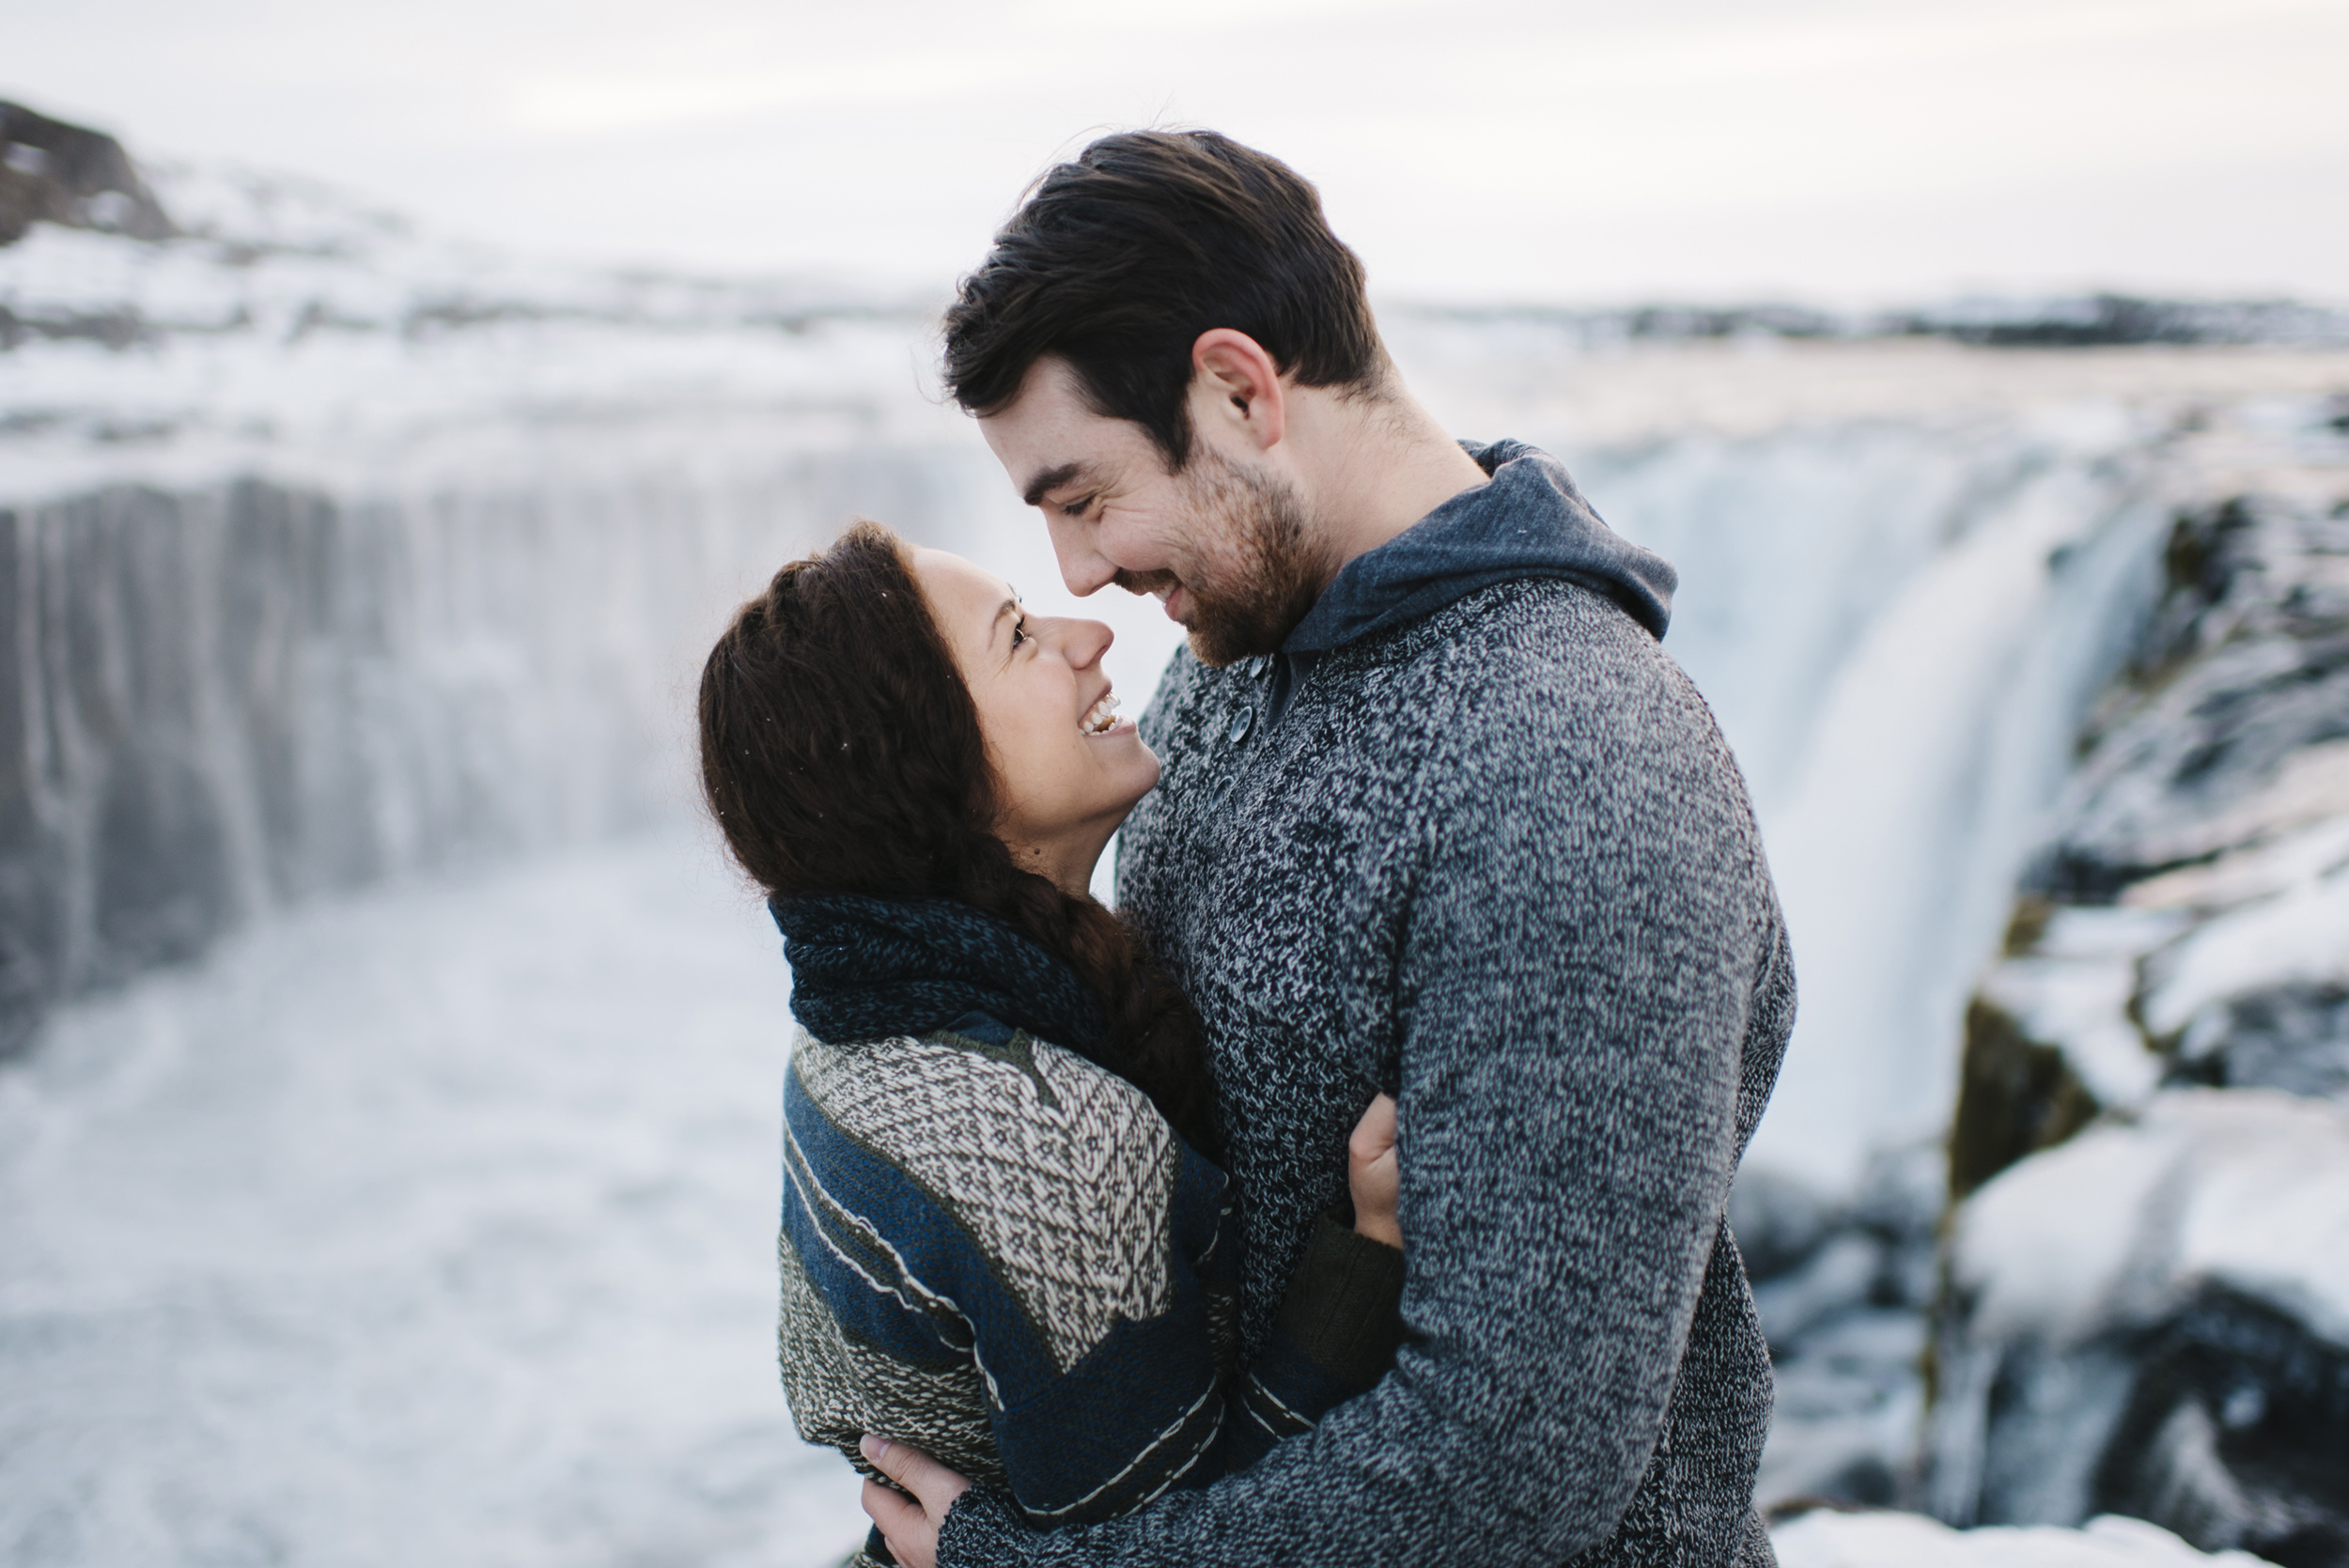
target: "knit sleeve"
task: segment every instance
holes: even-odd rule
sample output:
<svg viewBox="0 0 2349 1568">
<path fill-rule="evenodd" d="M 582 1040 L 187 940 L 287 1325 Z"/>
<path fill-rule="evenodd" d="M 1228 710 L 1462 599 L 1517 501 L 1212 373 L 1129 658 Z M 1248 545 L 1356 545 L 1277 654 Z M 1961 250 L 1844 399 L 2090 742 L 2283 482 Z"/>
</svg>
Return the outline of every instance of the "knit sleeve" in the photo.
<svg viewBox="0 0 2349 1568">
<path fill-rule="evenodd" d="M 1398 1308 L 1405 1276 L 1404 1253 L 1324 1216 L 1319 1220 L 1292 1280 L 1267 1348 L 1240 1378 L 1228 1417 L 1222 1469 L 1241 1469 L 1260 1459 L 1277 1441 L 1308 1432 L 1339 1403 L 1369 1390 L 1391 1369 L 1404 1335 Z"/>
</svg>

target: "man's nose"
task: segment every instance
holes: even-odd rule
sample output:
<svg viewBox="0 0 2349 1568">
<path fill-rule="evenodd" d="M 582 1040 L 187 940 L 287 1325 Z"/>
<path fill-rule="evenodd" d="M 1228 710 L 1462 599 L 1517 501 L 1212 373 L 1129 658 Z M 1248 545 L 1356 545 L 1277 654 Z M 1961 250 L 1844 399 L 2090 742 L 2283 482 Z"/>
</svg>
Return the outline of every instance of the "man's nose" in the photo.
<svg viewBox="0 0 2349 1568">
<path fill-rule="evenodd" d="M 1048 529 L 1066 586 L 1074 597 L 1084 598 L 1112 583 L 1119 567 L 1098 551 L 1094 528 L 1081 520 L 1054 518 L 1047 511 Z"/>
</svg>

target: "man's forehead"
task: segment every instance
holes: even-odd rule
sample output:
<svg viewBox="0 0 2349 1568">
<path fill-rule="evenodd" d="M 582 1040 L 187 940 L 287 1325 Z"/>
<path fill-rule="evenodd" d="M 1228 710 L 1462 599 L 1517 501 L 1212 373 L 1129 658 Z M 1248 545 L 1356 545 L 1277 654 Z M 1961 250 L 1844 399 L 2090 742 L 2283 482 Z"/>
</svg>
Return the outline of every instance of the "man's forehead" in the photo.
<svg viewBox="0 0 2349 1568">
<path fill-rule="evenodd" d="M 1131 422 L 1098 412 L 1084 396 L 1070 366 L 1056 356 L 1046 356 L 1032 365 L 1013 401 L 980 419 L 983 433 L 1028 505 L 1035 505 L 1044 495 L 1071 483 L 1099 483 L 1113 477 L 1133 460 L 1153 451 L 1147 433 Z"/>
<path fill-rule="evenodd" d="M 993 442 L 1007 440 L 1030 441 L 1057 430 L 1081 427 L 1089 417 L 1097 419 L 1082 394 L 1071 366 L 1055 355 L 1037 359 L 1029 368 L 1013 396 L 999 409 L 980 416 L 980 423 Z"/>
</svg>

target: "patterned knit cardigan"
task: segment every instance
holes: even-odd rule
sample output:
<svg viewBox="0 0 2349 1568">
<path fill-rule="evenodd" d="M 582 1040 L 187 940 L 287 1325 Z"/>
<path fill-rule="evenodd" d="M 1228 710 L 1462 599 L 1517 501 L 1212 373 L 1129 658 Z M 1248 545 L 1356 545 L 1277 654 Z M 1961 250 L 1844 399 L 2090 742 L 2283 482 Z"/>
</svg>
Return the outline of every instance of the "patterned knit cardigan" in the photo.
<svg viewBox="0 0 2349 1568">
<path fill-rule="evenodd" d="M 1179 1138 L 1138 1089 L 1084 1057 L 973 1008 L 941 1026 L 854 1042 L 799 1032 L 786 1080 L 780 1345 L 785 1389 L 803 1438 L 837 1447 L 869 1475 L 855 1444 L 868 1431 L 910 1442 L 1007 1495 L 1034 1526 L 1098 1521 L 1246 1466 L 1382 1375 L 1398 1342 L 1402 1254 L 1323 1219 L 1307 1250 L 1267 1349 L 1244 1372 L 1235 1368 L 1240 1245 L 1232 1181 Z M 795 1011 L 839 1027 L 839 964 L 826 962 L 803 902 L 785 923 L 795 968 Z M 985 916 L 954 908 L 947 918 L 958 939 Z M 1034 989 L 1024 1001 L 992 997 L 996 1010 L 1037 1013 Z M 887 905 L 860 904 L 857 917 L 894 919 Z M 1023 940 L 1001 926 L 980 936 Z"/>
</svg>

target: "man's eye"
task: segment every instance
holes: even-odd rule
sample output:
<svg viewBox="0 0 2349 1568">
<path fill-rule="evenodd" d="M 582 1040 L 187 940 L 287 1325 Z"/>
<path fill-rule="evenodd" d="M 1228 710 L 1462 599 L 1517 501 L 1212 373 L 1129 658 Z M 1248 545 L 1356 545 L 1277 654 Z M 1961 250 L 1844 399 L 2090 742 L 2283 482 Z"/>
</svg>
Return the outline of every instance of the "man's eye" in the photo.
<svg viewBox="0 0 2349 1568">
<path fill-rule="evenodd" d="M 1090 495 L 1066 503 L 1061 508 L 1066 516 L 1074 519 L 1081 519 L 1090 511 L 1096 497 Z"/>
</svg>

